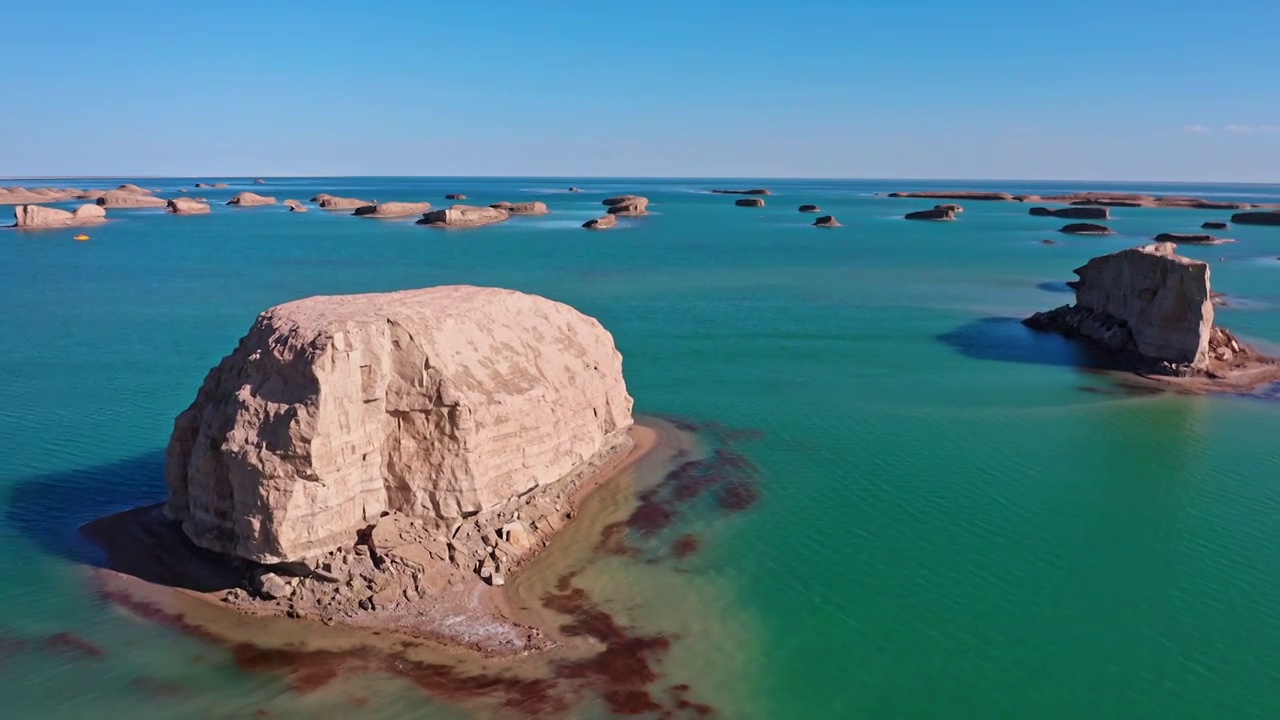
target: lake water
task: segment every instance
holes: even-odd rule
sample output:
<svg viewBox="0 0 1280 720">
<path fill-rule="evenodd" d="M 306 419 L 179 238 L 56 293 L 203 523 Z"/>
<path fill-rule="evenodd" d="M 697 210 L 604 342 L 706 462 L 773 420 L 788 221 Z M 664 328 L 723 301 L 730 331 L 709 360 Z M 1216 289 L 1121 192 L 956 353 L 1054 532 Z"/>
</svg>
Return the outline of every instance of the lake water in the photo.
<svg viewBox="0 0 1280 720">
<path fill-rule="evenodd" d="M 209 216 L 177 217 L 154 210 L 114 210 L 87 242 L 74 242 L 74 231 L 0 232 L 0 448 L 0 707 L 6 717 L 280 717 L 466 717 L 465 711 L 388 677 L 364 679 L 365 704 L 347 707 L 333 694 L 298 695 L 281 677 L 240 669 L 226 649 L 131 616 L 96 597 L 80 565 L 97 557 L 76 531 L 87 520 L 163 498 L 163 452 L 174 416 L 189 404 L 205 374 L 270 305 L 310 295 L 380 291 L 459 283 L 500 286 L 545 295 L 597 317 L 615 334 L 638 413 L 677 417 L 702 427 L 710 444 L 727 439 L 758 467 L 759 501 L 741 513 L 691 505 L 676 530 L 699 538 L 698 553 L 660 568 L 616 566 L 597 581 L 600 602 L 638 624 L 672 629 L 673 646 L 660 669 L 726 718 L 1272 718 L 1280 714 L 1280 406 L 1266 397 L 1136 395 L 1080 367 L 1077 347 L 1019 326 L 1018 318 L 1071 301 L 1061 282 L 1092 256 L 1139 244 L 1160 232 L 1189 232 L 1230 212 L 1116 208 L 1110 238 L 1056 234 L 1062 219 L 1030 217 L 1021 204 L 969 202 L 955 223 L 909 223 L 900 216 L 934 203 L 874 196 L 879 191 L 958 188 L 1038 193 L 1102 188 L 1277 203 L 1280 186 L 791 180 L 373 178 L 285 179 L 178 178 L 136 181 L 170 195 L 199 181 L 233 183 L 229 190 L 189 190 L 216 203 Z M 1218 322 L 1263 347 L 1280 347 L 1280 228 L 1239 227 L 1226 232 L 1236 244 L 1181 249 L 1212 264 L 1214 288 L 1230 296 Z M 378 200 L 431 200 L 459 191 L 477 202 L 545 200 L 554 213 L 474 230 L 449 231 L 337 214 L 220 205 L 239 189 L 304 200 L 321 191 Z M 609 194 L 649 196 L 653 213 L 602 233 L 580 230 Z M 765 208 L 741 208 L 709 187 L 771 187 Z M 819 230 L 796 207 L 815 202 L 846 226 Z M 125 178 L 61 181 L 75 187 L 113 187 Z M 578 715 L 600 718 L 604 706 L 588 702 Z"/>
</svg>

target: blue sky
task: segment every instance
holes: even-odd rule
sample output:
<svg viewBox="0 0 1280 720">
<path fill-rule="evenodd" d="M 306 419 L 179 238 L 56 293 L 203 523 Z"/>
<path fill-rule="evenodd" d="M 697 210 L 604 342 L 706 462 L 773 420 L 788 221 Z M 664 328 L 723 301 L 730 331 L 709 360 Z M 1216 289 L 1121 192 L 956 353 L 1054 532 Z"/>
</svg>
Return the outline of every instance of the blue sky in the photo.
<svg viewBox="0 0 1280 720">
<path fill-rule="evenodd" d="M 1062 3 L 820 0 L 569 2 L 344 2 L 275 0 L 259 3 L 100 2 L 0 0 L 0 63 L 8 69 L 0 118 L 0 175 L 475 175 L 999 178 L 1280 182 L 1279 1 L 1216 3 L 1164 0 Z"/>
</svg>

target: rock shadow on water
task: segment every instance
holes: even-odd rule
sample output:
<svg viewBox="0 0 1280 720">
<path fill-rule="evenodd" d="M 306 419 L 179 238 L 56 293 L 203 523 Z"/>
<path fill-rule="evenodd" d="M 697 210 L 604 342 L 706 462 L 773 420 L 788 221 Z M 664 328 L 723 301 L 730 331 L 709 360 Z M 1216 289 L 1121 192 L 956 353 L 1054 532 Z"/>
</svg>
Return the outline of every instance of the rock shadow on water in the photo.
<svg viewBox="0 0 1280 720">
<path fill-rule="evenodd" d="M 1124 369 L 1109 353 L 1085 343 L 1071 340 L 1055 334 L 1033 330 L 1023 325 L 1020 319 L 1007 317 L 988 317 L 979 319 L 937 336 L 938 340 L 969 358 L 985 360 L 1070 367 L 1102 371 L 1119 371 Z"/>
</svg>

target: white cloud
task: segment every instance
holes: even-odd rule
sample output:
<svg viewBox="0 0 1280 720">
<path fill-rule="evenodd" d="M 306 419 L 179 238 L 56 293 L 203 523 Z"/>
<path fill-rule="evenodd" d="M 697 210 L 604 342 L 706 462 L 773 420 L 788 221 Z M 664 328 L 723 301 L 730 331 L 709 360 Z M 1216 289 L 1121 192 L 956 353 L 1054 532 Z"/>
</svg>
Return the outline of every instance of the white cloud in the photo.
<svg viewBox="0 0 1280 720">
<path fill-rule="evenodd" d="M 1207 127 L 1202 125 L 1188 125 L 1183 127 L 1183 130 L 1190 133 L 1199 134 L 1210 134 L 1214 131 Z"/>
</svg>

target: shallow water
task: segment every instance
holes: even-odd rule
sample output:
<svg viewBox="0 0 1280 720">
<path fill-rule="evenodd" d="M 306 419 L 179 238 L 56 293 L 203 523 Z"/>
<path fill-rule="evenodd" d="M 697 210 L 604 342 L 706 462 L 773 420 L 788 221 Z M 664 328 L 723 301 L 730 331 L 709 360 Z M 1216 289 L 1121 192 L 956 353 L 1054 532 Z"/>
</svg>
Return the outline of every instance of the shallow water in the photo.
<svg viewBox="0 0 1280 720">
<path fill-rule="evenodd" d="M 608 557 L 581 575 L 597 601 L 628 623 L 667 631 L 675 640 L 660 669 L 729 718 L 1272 717 L 1280 712 L 1280 495 L 1274 442 L 1280 422 L 1275 399 L 1130 394 L 1109 378 L 1080 370 L 1080 349 L 1023 329 L 1015 319 L 1070 301 L 1057 284 L 1091 256 L 1230 216 L 1224 211 L 1115 208 L 1115 237 L 1067 237 L 1054 232 L 1065 220 L 1027 216 L 1025 205 L 970 202 L 956 224 L 908 223 L 899 217 L 932 202 L 873 197 L 877 191 L 958 187 L 1044 194 L 1102 187 L 1064 183 L 761 180 L 287 178 L 188 193 L 218 201 L 244 189 L 302 200 L 322 191 L 381 200 L 432 200 L 460 191 L 478 202 L 545 199 L 555 213 L 471 231 L 447 231 L 328 213 L 218 207 L 207 217 L 175 217 L 153 210 L 117 211 L 82 244 L 65 231 L 0 232 L 0 378 L 0 504 L 0 705 L 8 716 L 245 717 L 262 708 L 273 716 L 460 717 L 466 714 L 387 677 L 358 682 L 370 704 L 347 708 L 346 682 L 300 696 L 277 676 L 240 670 L 227 650 L 135 618 L 94 597 L 77 563 L 97 557 L 75 531 L 86 520 L 163 498 L 163 449 L 174 416 L 190 402 L 203 377 L 269 305 L 312 294 L 391 290 L 447 283 L 498 285 L 547 295 L 596 316 L 615 334 L 638 411 L 760 431 L 731 444 L 759 467 L 760 501 L 736 514 L 708 502 L 690 504 L 649 550 L 685 532 L 700 540 L 695 555 L 654 565 Z M 1253 340 L 1280 347 L 1280 228 L 1238 227 L 1224 233 L 1238 243 L 1182 251 L 1213 262 L 1214 287 L 1241 302 L 1219 310 L 1220 323 Z M 600 212 L 599 199 L 622 191 L 648 195 L 655 214 L 597 234 L 575 226 Z M 1141 185 L 1114 189 L 1280 202 L 1280 186 Z M 739 208 L 710 187 L 772 187 L 766 208 Z M 795 207 L 812 201 L 846 227 L 818 230 Z M 142 180 L 167 191 L 218 178 Z M 123 179 L 67 181 L 77 187 L 112 187 Z M 704 427 L 709 446 L 725 440 Z"/>
</svg>

